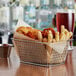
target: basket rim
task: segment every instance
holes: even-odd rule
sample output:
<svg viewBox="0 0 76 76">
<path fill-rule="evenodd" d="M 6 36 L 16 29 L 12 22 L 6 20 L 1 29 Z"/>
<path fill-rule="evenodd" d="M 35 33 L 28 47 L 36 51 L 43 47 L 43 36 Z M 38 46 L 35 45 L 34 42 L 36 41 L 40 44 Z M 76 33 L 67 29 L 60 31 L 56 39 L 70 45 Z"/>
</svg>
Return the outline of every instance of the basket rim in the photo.
<svg viewBox="0 0 76 76">
<path fill-rule="evenodd" d="M 44 44 L 53 44 L 65 42 L 73 41 L 75 39 L 71 39 L 62 41 L 52 43 L 48 42 L 41 42 L 37 40 L 32 40 L 26 39 L 22 39 L 14 38 L 10 38 L 13 40 L 17 40 L 22 41 L 29 40 L 27 41 L 32 42 Z"/>
</svg>

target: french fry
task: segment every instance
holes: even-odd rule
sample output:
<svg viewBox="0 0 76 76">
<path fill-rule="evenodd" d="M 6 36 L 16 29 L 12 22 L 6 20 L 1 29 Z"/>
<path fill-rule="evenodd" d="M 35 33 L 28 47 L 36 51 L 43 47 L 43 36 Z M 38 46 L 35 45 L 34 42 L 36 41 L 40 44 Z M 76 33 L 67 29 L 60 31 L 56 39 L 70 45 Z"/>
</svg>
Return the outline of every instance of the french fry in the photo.
<svg viewBox="0 0 76 76">
<path fill-rule="evenodd" d="M 65 30 L 65 34 L 67 34 L 69 32 L 66 28 Z"/>
<path fill-rule="evenodd" d="M 43 37 L 42 38 L 42 34 L 39 30 L 38 32 L 38 40 L 41 41 L 42 41 Z"/>
<path fill-rule="evenodd" d="M 47 38 L 43 38 L 42 42 L 43 41 L 44 42 L 48 42 Z"/>
<path fill-rule="evenodd" d="M 65 30 L 65 28 L 63 24 L 61 27 L 61 32 L 62 34 Z"/>
<path fill-rule="evenodd" d="M 48 36 L 48 42 L 52 42 L 53 36 L 51 31 L 49 31 Z"/>
<path fill-rule="evenodd" d="M 66 40 L 65 39 L 66 35 L 65 34 L 63 31 L 60 35 L 60 41 Z"/>
<path fill-rule="evenodd" d="M 64 25 L 61 26 L 61 30 L 60 39 L 61 41 L 69 39 L 68 38 L 68 34 L 69 34 L 67 29 L 65 29 Z"/>
<path fill-rule="evenodd" d="M 69 30 L 65 29 L 66 40 L 70 39 L 72 37 L 73 33 L 68 31 Z"/>
<path fill-rule="evenodd" d="M 56 32 L 55 35 L 55 39 L 57 43 L 59 40 L 59 32 Z"/>
<path fill-rule="evenodd" d="M 65 40 L 68 40 L 69 38 L 69 32 L 66 28 L 65 30 Z"/>
</svg>

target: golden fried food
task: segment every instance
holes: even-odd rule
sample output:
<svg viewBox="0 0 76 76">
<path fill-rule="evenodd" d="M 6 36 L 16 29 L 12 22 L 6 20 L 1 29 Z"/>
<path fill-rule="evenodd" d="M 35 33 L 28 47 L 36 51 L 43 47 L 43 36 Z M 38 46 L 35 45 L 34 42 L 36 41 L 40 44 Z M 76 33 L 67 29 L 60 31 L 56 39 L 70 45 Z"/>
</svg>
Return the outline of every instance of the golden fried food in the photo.
<svg viewBox="0 0 76 76">
<path fill-rule="evenodd" d="M 31 32 L 30 31 L 25 35 L 33 39 L 36 39 L 35 35 Z"/>
<path fill-rule="evenodd" d="M 65 39 L 66 35 L 65 34 L 63 31 L 60 35 L 60 41 L 66 40 Z"/>
<path fill-rule="evenodd" d="M 65 29 L 66 40 L 70 39 L 72 37 L 73 33 L 68 31 L 69 30 Z"/>
<path fill-rule="evenodd" d="M 34 39 L 37 39 L 37 37 L 38 39 L 37 34 L 39 30 L 34 29 L 31 27 L 26 27 L 22 26 L 20 27 L 15 31 L 17 32 L 24 35 L 28 36 Z"/>
<path fill-rule="evenodd" d="M 39 31 L 42 32 L 40 30 L 34 29 L 33 28 L 32 32 L 36 38 L 37 40 L 38 38 L 38 33 Z"/>
<path fill-rule="evenodd" d="M 42 41 L 43 37 L 42 38 L 42 34 L 39 30 L 38 32 L 38 40 L 41 41 Z"/>
<path fill-rule="evenodd" d="M 62 34 L 65 30 L 65 28 L 63 24 L 61 27 L 61 32 Z"/>
<path fill-rule="evenodd" d="M 52 42 L 53 36 L 52 32 L 50 31 L 49 30 L 48 37 L 48 42 Z"/>
<path fill-rule="evenodd" d="M 29 32 L 27 31 L 32 31 L 32 28 L 30 27 L 26 27 L 23 26 L 19 27 L 16 31 L 16 32 L 23 33 L 25 35 Z"/>
<path fill-rule="evenodd" d="M 49 28 L 45 29 L 42 31 L 35 29 L 31 27 L 26 27 L 22 26 L 17 29 L 16 32 L 17 32 L 24 35 L 25 36 L 27 36 L 33 39 L 38 40 L 42 42 L 52 42 L 50 43 L 54 42 L 53 43 L 55 42 L 67 40 L 71 38 L 73 34 L 74 33 L 70 32 L 66 29 L 65 28 L 63 24 L 61 27 L 61 32 L 59 33 L 60 32 L 56 32 L 52 29 L 54 28 Z"/>
<path fill-rule="evenodd" d="M 65 37 L 66 35 L 65 40 L 67 40 L 69 39 L 69 32 L 66 28 L 65 31 Z"/>
<path fill-rule="evenodd" d="M 59 32 L 56 32 L 55 35 L 55 39 L 58 43 L 59 39 Z"/>
</svg>

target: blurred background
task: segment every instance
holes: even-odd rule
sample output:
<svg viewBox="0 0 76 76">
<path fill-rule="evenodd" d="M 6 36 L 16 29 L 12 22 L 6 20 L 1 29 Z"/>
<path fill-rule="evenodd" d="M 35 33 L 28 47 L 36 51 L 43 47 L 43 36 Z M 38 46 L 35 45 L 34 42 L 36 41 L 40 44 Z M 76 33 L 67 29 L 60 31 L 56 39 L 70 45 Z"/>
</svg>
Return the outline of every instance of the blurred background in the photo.
<svg viewBox="0 0 76 76">
<path fill-rule="evenodd" d="M 76 38 L 76 0 L 0 0 L 0 43 L 2 43 L 2 37 L 4 41 L 5 42 L 12 43 L 11 38 L 13 37 L 13 33 L 16 25 L 19 19 L 21 19 L 30 25 L 31 27 L 42 30 L 45 28 L 47 28 L 51 27 L 55 29 L 56 30 L 57 30 L 56 27 L 57 27 L 56 24 L 56 13 L 58 9 L 63 9 L 63 10 L 67 9 L 74 10 L 75 12 L 75 25 L 74 34 L 74 38 L 73 36 L 74 40 L 75 40 Z M 76 41 L 75 41 L 72 43 L 75 45 L 76 45 Z"/>
</svg>

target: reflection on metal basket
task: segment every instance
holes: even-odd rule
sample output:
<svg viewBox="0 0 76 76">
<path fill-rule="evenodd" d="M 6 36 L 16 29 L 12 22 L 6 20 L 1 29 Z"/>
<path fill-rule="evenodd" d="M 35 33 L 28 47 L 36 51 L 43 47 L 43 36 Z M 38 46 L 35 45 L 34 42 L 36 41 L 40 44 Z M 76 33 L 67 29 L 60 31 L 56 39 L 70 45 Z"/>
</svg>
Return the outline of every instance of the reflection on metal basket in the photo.
<svg viewBox="0 0 76 76">
<path fill-rule="evenodd" d="M 65 62 L 67 54 L 67 43 L 64 49 L 63 53 L 61 53 L 61 54 L 56 51 L 52 48 L 48 46 L 48 45 L 41 42 L 33 41 L 25 39 L 24 40 L 20 39 L 13 38 L 15 39 L 13 39 L 14 45 L 17 51 L 21 61 L 24 62 L 29 62 L 39 64 L 45 64 L 43 65 L 52 64 L 59 64 Z"/>
</svg>

